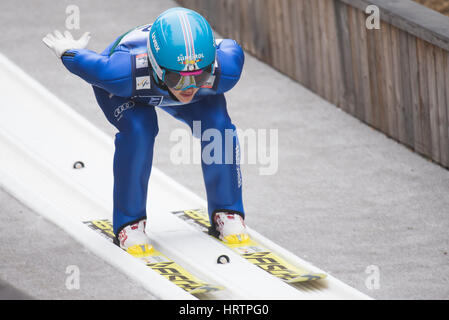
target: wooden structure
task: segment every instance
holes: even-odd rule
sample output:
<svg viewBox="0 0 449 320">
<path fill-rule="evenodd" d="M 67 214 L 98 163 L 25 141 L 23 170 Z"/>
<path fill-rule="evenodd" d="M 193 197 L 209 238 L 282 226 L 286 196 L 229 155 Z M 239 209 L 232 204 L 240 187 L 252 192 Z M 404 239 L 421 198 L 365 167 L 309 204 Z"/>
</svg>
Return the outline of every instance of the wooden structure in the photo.
<svg viewBox="0 0 449 320">
<path fill-rule="evenodd" d="M 409 0 L 194 0 L 178 0 L 179 4 L 197 11 L 204 15 L 221 36 L 237 40 L 246 51 L 302 84 L 350 114 L 423 155 L 448 168 L 449 162 L 449 18 Z M 369 15 L 365 12 L 368 5 L 375 5 L 379 9 L 381 22 L 379 29 L 367 29 L 366 22 Z"/>
</svg>

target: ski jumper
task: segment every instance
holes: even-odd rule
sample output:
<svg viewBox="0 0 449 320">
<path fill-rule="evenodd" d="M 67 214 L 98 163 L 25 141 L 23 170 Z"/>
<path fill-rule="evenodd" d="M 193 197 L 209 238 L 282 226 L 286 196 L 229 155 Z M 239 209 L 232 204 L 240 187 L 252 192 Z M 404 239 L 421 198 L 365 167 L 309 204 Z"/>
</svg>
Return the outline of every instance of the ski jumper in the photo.
<svg viewBox="0 0 449 320">
<path fill-rule="evenodd" d="M 201 136 L 205 130 L 213 128 L 221 133 L 222 148 L 221 161 L 206 163 L 201 156 L 203 176 L 206 189 L 209 217 L 218 211 L 230 211 L 244 216 L 242 197 L 238 139 L 235 133 L 235 128 L 228 114 L 224 93 L 232 89 L 239 80 L 244 62 L 244 54 L 240 46 L 233 40 L 225 39 L 217 45 L 217 58 L 215 72 L 210 81 L 210 88 L 200 88 L 190 103 L 184 104 L 178 101 L 165 87 L 154 80 L 147 54 L 147 41 L 150 25 L 145 25 L 133 29 L 119 37 L 100 54 L 87 49 L 69 50 L 63 54 L 62 61 L 66 68 L 92 85 L 98 103 L 109 122 L 120 131 L 115 135 L 115 150 L 113 166 L 114 181 L 113 196 L 113 225 L 115 235 L 126 225 L 146 217 L 147 191 L 152 165 L 154 141 L 158 131 L 158 123 L 155 107 L 159 107 L 187 125 L 193 130 L 193 121 L 201 121 Z M 233 148 L 225 147 L 225 136 L 229 134 L 231 128 Z M 201 151 L 212 141 L 201 141 Z"/>
</svg>

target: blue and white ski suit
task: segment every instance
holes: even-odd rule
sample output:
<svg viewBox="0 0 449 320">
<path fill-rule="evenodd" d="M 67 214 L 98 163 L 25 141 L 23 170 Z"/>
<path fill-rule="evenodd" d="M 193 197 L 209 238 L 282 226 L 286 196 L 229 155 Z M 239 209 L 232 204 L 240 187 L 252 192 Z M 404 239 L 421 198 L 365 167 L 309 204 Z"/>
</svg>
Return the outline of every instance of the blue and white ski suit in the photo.
<svg viewBox="0 0 449 320">
<path fill-rule="evenodd" d="M 65 51 L 61 59 L 66 68 L 92 85 L 96 98 L 108 121 L 118 129 L 115 139 L 115 149 L 113 169 L 114 178 L 113 203 L 113 224 L 115 235 L 126 225 L 146 217 L 147 191 L 152 164 L 154 142 L 158 131 L 158 125 L 155 107 L 158 107 L 190 126 L 193 131 L 193 121 L 201 121 L 201 134 L 210 127 L 219 130 L 222 137 L 222 161 L 206 165 L 202 158 L 203 176 L 206 188 L 209 217 L 216 211 L 226 210 L 244 215 L 242 200 L 241 175 L 238 160 L 238 138 L 233 134 L 233 148 L 225 148 L 225 129 L 235 130 L 227 111 L 224 93 L 233 88 L 240 78 L 244 62 L 244 54 L 240 46 L 233 40 L 225 39 L 217 46 L 217 66 L 214 79 L 211 83 L 212 88 L 201 88 L 190 103 L 186 104 L 181 103 L 163 87 L 157 85 L 151 75 L 152 71 L 147 59 L 147 39 L 150 25 L 135 28 L 119 37 L 100 54 L 86 49 Z M 230 155 L 226 155 L 224 151 L 232 152 L 232 164 L 229 160 Z M 210 141 L 201 141 L 202 150 Z"/>
</svg>

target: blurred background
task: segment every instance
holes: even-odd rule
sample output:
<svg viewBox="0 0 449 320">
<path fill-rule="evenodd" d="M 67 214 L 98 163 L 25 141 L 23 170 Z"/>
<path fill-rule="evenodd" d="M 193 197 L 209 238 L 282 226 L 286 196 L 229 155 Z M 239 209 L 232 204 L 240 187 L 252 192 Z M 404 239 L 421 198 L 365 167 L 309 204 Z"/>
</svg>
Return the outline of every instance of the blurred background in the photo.
<svg viewBox="0 0 449 320">
<path fill-rule="evenodd" d="M 413 0 L 427 7 L 446 15 L 449 15 L 449 2 L 445 0 Z"/>
</svg>

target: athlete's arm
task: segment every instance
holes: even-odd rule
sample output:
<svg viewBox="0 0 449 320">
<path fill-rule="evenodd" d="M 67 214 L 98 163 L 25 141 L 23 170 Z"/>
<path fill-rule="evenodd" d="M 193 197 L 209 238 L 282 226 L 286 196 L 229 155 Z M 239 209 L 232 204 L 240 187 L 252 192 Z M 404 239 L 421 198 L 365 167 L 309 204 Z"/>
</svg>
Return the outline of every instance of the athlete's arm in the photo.
<svg viewBox="0 0 449 320">
<path fill-rule="evenodd" d="M 85 49 L 90 39 L 90 35 L 87 31 L 79 40 L 75 40 L 69 31 L 65 31 L 64 34 L 56 30 L 53 34 L 47 34 L 42 40 L 62 61 L 68 70 L 77 75 L 89 83 L 102 88 L 115 95 L 124 97 L 128 97 L 132 94 L 133 86 L 132 80 L 131 57 L 129 53 L 125 51 L 115 51 L 112 55 L 98 54 L 90 50 Z"/>
<path fill-rule="evenodd" d="M 218 93 L 223 93 L 233 88 L 239 80 L 242 72 L 244 61 L 244 53 L 242 49 L 238 43 L 234 40 L 228 39 L 224 39 L 218 44 L 217 53 L 217 57 L 219 62 L 220 72 L 220 77 L 217 90 Z"/>
<path fill-rule="evenodd" d="M 131 96 L 133 88 L 132 83 L 131 55 L 127 52 L 119 51 L 115 51 L 111 56 L 99 54 L 87 49 L 72 49 L 66 51 L 61 58 L 64 65 L 69 71 L 77 75 L 89 83 L 104 89 L 109 92 L 117 96 L 126 97 Z"/>
</svg>

